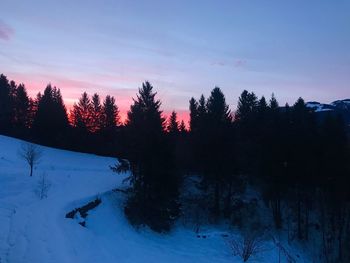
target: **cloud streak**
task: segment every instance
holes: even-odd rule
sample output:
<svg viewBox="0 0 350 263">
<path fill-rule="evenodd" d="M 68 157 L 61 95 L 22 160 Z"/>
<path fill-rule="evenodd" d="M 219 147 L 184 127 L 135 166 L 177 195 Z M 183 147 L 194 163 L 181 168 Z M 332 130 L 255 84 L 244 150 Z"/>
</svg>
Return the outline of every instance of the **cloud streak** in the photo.
<svg viewBox="0 0 350 263">
<path fill-rule="evenodd" d="M 0 40 L 2 40 L 9 41 L 12 37 L 14 33 L 14 31 L 11 27 L 1 20 L 0 21 Z"/>
</svg>

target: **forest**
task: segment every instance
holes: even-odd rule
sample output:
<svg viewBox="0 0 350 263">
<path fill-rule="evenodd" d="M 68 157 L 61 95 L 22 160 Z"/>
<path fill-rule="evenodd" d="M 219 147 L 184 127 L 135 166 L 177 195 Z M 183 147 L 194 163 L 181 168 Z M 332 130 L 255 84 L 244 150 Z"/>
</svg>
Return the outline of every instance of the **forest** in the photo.
<svg viewBox="0 0 350 263">
<path fill-rule="evenodd" d="M 331 112 L 321 115 L 309 108 L 301 97 L 292 105 L 280 105 L 274 95 L 258 98 L 253 91 L 244 90 L 239 97 L 236 109 L 230 109 L 220 87 L 214 87 L 210 94 L 203 94 L 196 98 L 189 98 L 189 123 L 179 122 L 175 110 L 167 119 L 162 110 L 162 102 L 158 99 L 156 89 L 147 81 L 142 84 L 128 112 L 126 121 L 122 123 L 119 115 L 118 102 L 111 94 L 102 99 L 97 93 L 90 95 L 84 92 L 71 109 L 67 110 L 59 88 L 49 85 L 34 98 L 29 97 L 24 84 L 18 84 L 1 73 L 0 78 L 0 134 L 23 139 L 53 147 L 114 157 L 118 160 L 111 170 L 128 173 L 124 212 L 130 223 L 136 227 L 145 225 L 158 232 L 168 232 L 180 217 L 198 228 L 203 224 L 216 224 L 220 222 L 227 222 L 240 229 L 250 238 L 264 236 L 269 229 L 287 234 L 288 242 L 313 243 L 328 262 L 350 262 L 350 144 L 349 125 L 342 116 Z M 268 217 L 261 215 L 261 202 L 268 213 Z M 251 194 L 255 198 L 247 198 Z"/>
</svg>

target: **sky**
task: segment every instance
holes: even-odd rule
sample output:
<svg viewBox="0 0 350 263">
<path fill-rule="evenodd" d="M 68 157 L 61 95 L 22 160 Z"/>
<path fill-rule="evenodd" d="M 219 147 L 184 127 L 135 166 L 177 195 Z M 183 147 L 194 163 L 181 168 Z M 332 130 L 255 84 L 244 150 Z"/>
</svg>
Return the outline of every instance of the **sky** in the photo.
<svg viewBox="0 0 350 263">
<path fill-rule="evenodd" d="M 116 0 L 92 1 L 85 0 L 35 1 L 0 0 L 0 72 L 17 82 L 24 82 L 31 97 L 42 91 L 49 82 L 60 88 L 68 108 L 77 100 L 82 92 L 87 91 L 90 95 L 96 92 L 103 96 L 109 94 L 114 96 L 123 116 L 128 109 L 139 88 L 145 80 L 150 81 L 158 93 L 158 98 L 162 100 L 162 108 L 166 114 L 173 110 L 177 111 L 182 119 L 187 119 L 188 101 L 193 95 L 196 99 L 203 93 L 207 98 L 215 85 L 222 89 L 230 106 L 234 111 L 240 93 L 245 89 L 267 97 L 274 93 L 280 103 L 293 104 L 300 95 L 307 101 L 329 102 L 350 97 L 350 0 L 303 0 L 285 1 L 277 0 L 177 1 L 120 1 Z"/>
</svg>

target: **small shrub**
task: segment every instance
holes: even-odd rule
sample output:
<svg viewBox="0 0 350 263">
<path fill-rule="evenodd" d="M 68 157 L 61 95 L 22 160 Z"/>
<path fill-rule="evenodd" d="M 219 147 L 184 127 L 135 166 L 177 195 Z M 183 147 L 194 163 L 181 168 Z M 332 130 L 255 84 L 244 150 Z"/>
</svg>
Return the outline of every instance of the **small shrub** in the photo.
<svg viewBox="0 0 350 263">
<path fill-rule="evenodd" d="M 251 234 L 249 235 L 247 234 L 240 238 L 237 238 L 231 237 L 227 242 L 232 251 L 235 256 L 238 256 L 242 258 L 243 262 L 247 261 L 252 257 L 264 251 L 263 240 L 262 238 L 255 234 Z"/>
</svg>

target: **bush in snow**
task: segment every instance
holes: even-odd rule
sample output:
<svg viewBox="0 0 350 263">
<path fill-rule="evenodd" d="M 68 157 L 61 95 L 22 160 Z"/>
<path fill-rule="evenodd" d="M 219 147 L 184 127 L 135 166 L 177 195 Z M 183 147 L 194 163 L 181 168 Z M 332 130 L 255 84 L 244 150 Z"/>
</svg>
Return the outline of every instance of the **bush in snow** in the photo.
<svg viewBox="0 0 350 263">
<path fill-rule="evenodd" d="M 246 234 L 238 238 L 232 237 L 228 239 L 227 243 L 230 248 L 235 256 L 240 256 L 243 261 L 244 262 L 248 261 L 252 256 L 255 256 L 260 253 L 264 251 L 265 249 L 263 245 L 263 241 L 262 237 L 261 237 L 256 234 Z"/>
<path fill-rule="evenodd" d="M 47 178 L 47 177 L 46 173 L 43 173 L 40 178 L 38 182 L 37 187 L 35 190 L 35 192 L 41 200 L 42 199 L 47 198 L 49 189 L 51 187 L 51 183 L 50 182 Z"/>
<path fill-rule="evenodd" d="M 39 163 L 42 153 L 40 149 L 39 149 L 37 145 L 29 143 L 26 143 L 22 144 L 20 149 L 19 152 L 19 156 L 27 162 L 30 167 L 30 176 L 32 176 L 34 166 Z"/>
</svg>

